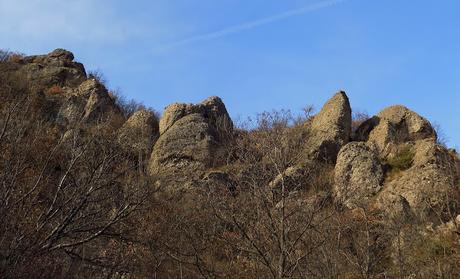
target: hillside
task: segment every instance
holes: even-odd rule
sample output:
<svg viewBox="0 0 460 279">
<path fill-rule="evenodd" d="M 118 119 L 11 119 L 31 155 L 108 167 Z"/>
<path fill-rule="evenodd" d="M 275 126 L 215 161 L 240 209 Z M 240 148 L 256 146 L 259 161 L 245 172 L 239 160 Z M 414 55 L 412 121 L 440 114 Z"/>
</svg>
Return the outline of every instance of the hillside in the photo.
<svg viewBox="0 0 460 279">
<path fill-rule="evenodd" d="M 29 56 L 7 53 L 0 54 L 0 225 L 0 278 L 460 278 L 460 157 L 457 152 L 439 143 L 433 125 L 422 116 L 402 105 L 388 106 L 372 117 L 353 117 L 351 102 L 343 90 L 333 94 L 316 115 L 307 110 L 304 115 L 297 116 L 287 111 L 263 112 L 249 123 L 234 124 L 221 98 L 213 96 L 197 104 L 173 103 L 161 115 L 135 102 L 128 102 L 107 88 L 99 75 L 88 73 L 69 50 L 57 49 L 48 54 Z"/>
</svg>

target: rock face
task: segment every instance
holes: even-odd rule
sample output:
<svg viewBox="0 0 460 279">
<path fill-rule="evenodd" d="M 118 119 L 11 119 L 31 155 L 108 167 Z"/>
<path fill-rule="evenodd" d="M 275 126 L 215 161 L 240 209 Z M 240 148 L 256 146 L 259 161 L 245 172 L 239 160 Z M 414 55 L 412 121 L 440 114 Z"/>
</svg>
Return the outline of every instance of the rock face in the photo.
<svg viewBox="0 0 460 279">
<path fill-rule="evenodd" d="M 339 153 L 335 170 L 335 180 L 333 192 L 337 201 L 349 208 L 354 208 L 362 206 L 368 203 L 369 199 L 377 194 L 382 188 L 384 180 L 384 172 L 378 156 L 364 143 L 360 142 L 353 142 L 344 146 Z"/>
<path fill-rule="evenodd" d="M 340 148 L 348 142 L 351 134 L 351 109 L 348 97 L 345 92 L 340 91 L 327 101 L 321 110 L 313 119 L 309 128 L 309 136 L 305 143 L 305 147 L 303 153 L 303 162 L 297 165 L 289 167 L 281 174 L 268 184 L 275 193 L 279 192 L 283 182 L 287 192 L 306 187 L 305 182 L 308 178 L 307 176 L 311 173 L 312 165 L 325 162 L 328 163 L 335 162 Z"/>
<path fill-rule="evenodd" d="M 102 117 L 111 114 L 120 114 L 120 110 L 116 105 L 113 99 L 109 96 L 108 91 L 103 84 L 94 79 L 88 79 L 80 84 L 77 88 L 69 90 L 64 96 L 64 99 L 57 117 L 66 123 L 74 123 L 79 121 L 90 122 L 98 121 Z"/>
<path fill-rule="evenodd" d="M 335 190 L 337 199 L 347 205 L 347 197 L 354 199 L 376 196 L 376 205 L 391 216 L 399 216 L 408 220 L 412 213 L 422 218 L 440 216 L 449 210 L 457 212 L 460 208 L 452 205 L 451 198 L 460 196 L 460 192 L 458 164 L 454 156 L 443 146 L 436 144 L 436 132 L 428 121 L 416 113 L 403 106 L 393 106 L 383 110 L 377 115 L 361 124 L 355 134 L 355 139 L 363 142 L 347 145 L 340 153 L 336 170 L 336 186 Z M 383 182 L 382 167 L 374 169 L 380 160 L 388 162 L 386 178 L 384 185 L 377 182 Z M 356 157 L 350 156 L 350 146 L 361 146 L 361 151 L 351 152 L 361 155 Z M 407 167 L 400 169 L 390 161 L 397 162 L 405 159 Z M 359 186 L 362 190 L 370 188 L 363 196 L 355 189 Z M 365 166 L 366 170 L 357 172 L 353 171 L 360 166 Z M 410 152 L 403 155 L 400 151 L 409 148 Z M 369 156 L 374 151 L 378 156 Z"/>
<path fill-rule="evenodd" d="M 53 85 L 66 86 L 76 86 L 86 79 L 86 74 L 83 64 L 73 61 L 74 55 L 69 51 L 62 49 L 57 49 L 46 55 L 27 56 L 21 59 L 17 62 L 21 65 L 20 71 L 22 71 L 28 79 L 31 84 L 39 88 L 46 88 Z"/>
<path fill-rule="evenodd" d="M 435 131 L 431 125 L 427 120 L 416 113 L 403 106 L 398 105 L 389 107 L 383 110 L 377 115 L 361 124 L 356 133 L 356 140 L 361 141 L 366 141 L 378 150 L 382 154 L 391 152 L 392 145 L 412 141 L 424 139 L 431 139 L 435 141 L 437 136 Z"/>
<path fill-rule="evenodd" d="M 87 122 L 96 121 L 101 117 L 110 113 L 119 113 L 119 109 L 116 106 L 113 99 L 109 95 L 107 90 L 104 85 L 103 85 L 94 79 L 89 79 L 81 84 L 78 89 L 78 94 L 84 97 L 89 96 L 86 105 L 84 109 L 83 120 Z"/>
<path fill-rule="evenodd" d="M 179 120 L 187 115 L 198 114 L 209 120 L 208 122 L 216 127 L 221 124 L 232 125 L 231 121 L 225 106 L 221 99 L 213 95 L 199 104 L 189 104 L 175 103 L 168 106 L 165 110 L 159 124 L 160 134 L 163 134 L 170 128 Z M 233 127 L 229 127 L 230 129 Z"/>
<path fill-rule="evenodd" d="M 103 115 L 107 115 L 111 113 L 120 114 L 120 110 L 113 100 L 109 95 L 108 91 L 103 84 L 94 79 L 88 79 L 84 67 L 81 63 L 75 62 L 73 53 L 63 49 L 57 49 L 46 55 L 38 55 L 22 57 L 18 57 L 11 61 L 8 70 L 16 74 L 25 80 L 30 88 L 32 92 L 44 93 L 48 102 L 52 104 L 52 108 L 48 109 L 49 119 L 56 119 L 60 124 L 65 125 L 81 121 L 88 122 L 99 121 Z"/>
<path fill-rule="evenodd" d="M 333 96 L 323 107 L 319 113 L 314 117 L 311 126 L 311 135 L 306 145 L 305 152 L 306 157 L 310 159 L 331 162 L 335 162 L 338 153 L 341 147 L 346 144 L 349 140 L 351 132 L 351 109 L 348 97 L 345 92 L 341 91 Z"/>
<path fill-rule="evenodd" d="M 384 208 L 386 205 L 386 201 L 390 201 L 392 196 L 401 196 L 406 199 L 413 211 L 419 216 L 423 218 L 431 216 L 438 219 L 446 214 L 450 209 L 453 212 L 459 212 L 460 208 L 455 202 L 460 196 L 460 175 L 458 172 L 456 159 L 450 154 L 446 148 L 433 142 L 431 139 L 416 141 L 413 145 L 414 155 L 412 167 L 402 173 L 397 177 L 388 183 L 380 195 L 379 200 Z"/>
<path fill-rule="evenodd" d="M 151 174 L 168 173 L 173 173 L 179 170 L 182 174 L 191 172 L 202 171 L 209 167 L 214 165 L 216 160 L 218 161 L 221 148 L 226 136 L 232 133 L 233 125 L 224 104 L 220 98 L 216 97 L 210 97 L 201 103 L 196 105 L 188 104 L 172 104 L 166 108 L 159 125 L 160 136 L 154 147 L 151 157 L 149 170 Z"/>
<path fill-rule="evenodd" d="M 119 141 L 125 145 L 133 150 L 141 153 L 142 154 L 149 154 L 153 146 L 154 142 L 159 136 L 159 124 L 157 119 L 155 115 L 152 111 L 144 109 L 136 112 L 126 121 L 119 131 Z"/>
</svg>

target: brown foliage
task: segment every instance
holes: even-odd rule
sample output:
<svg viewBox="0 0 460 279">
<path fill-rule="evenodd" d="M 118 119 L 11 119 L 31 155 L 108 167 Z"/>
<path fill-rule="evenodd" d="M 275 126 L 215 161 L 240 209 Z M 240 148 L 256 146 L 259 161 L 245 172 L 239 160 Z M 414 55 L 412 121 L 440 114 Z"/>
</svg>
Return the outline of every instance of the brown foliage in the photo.
<svg viewBox="0 0 460 279">
<path fill-rule="evenodd" d="M 50 87 L 47 91 L 48 94 L 53 95 L 62 95 L 64 92 L 62 87 L 58 85 L 54 85 Z"/>
</svg>

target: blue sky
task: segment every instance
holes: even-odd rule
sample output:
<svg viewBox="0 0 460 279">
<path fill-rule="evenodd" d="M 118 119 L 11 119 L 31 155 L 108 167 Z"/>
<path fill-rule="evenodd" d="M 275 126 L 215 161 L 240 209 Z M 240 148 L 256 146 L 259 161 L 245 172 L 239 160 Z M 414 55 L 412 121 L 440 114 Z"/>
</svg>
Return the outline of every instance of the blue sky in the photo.
<svg viewBox="0 0 460 279">
<path fill-rule="evenodd" d="M 233 118 L 250 116 L 265 110 L 285 108 L 297 112 L 304 106 L 311 104 L 318 108 L 339 88 L 347 91 L 354 109 L 373 114 L 392 104 L 403 104 L 442 126 L 451 146 L 460 148 L 460 16 L 460 2 L 456 0 L 358 0 L 336 1 L 308 0 L 153 0 L 124 1 L 116 0 L 0 0 L 0 48 L 15 50 L 30 54 L 45 53 L 59 47 L 73 51 L 77 59 L 86 65 L 87 70 L 100 69 L 105 75 L 111 88 L 120 88 L 124 95 L 142 102 L 160 111 L 171 102 L 197 102 L 211 95 L 217 95 L 223 98 Z"/>
</svg>

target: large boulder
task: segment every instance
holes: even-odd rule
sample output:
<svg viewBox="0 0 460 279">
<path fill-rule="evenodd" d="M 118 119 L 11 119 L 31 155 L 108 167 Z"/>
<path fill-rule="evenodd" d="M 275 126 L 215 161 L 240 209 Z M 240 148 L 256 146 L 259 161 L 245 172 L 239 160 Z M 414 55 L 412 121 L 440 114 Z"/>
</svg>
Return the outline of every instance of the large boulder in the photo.
<svg viewBox="0 0 460 279">
<path fill-rule="evenodd" d="M 393 196 L 401 196 L 407 201 L 413 211 L 422 218 L 433 217 L 433 221 L 439 221 L 448 217 L 451 213 L 459 212 L 460 208 L 458 201 L 460 198 L 460 174 L 458 168 L 458 162 L 454 156 L 444 147 L 435 143 L 430 138 L 412 143 L 413 159 L 410 168 L 393 176 L 379 195 L 378 201 L 383 209 L 388 209 L 387 201 L 391 201 Z"/>
<path fill-rule="evenodd" d="M 429 121 L 404 106 L 396 105 L 385 109 L 375 116 L 361 124 L 358 128 L 355 134 L 355 140 L 362 141 L 366 141 L 376 149 L 384 157 L 393 151 L 393 148 L 397 145 L 405 142 L 426 139 L 436 140 L 437 136 L 435 131 Z"/>
<path fill-rule="evenodd" d="M 345 92 L 341 91 L 333 96 L 323 107 L 319 113 L 314 117 L 311 123 L 311 131 L 310 136 L 306 144 L 305 154 L 308 159 L 319 160 L 329 162 L 335 162 L 338 153 L 341 147 L 349 142 L 351 131 L 351 109 L 348 97 Z"/>
<path fill-rule="evenodd" d="M 119 141 L 124 145 L 137 152 L 141 154 L 145 154 L 150 153 L 153 146 L 154 142 L 158 137 L 159 133 L 159 126 L 157 118 L 153 111 L 143 109 L 136 112 L 131 116 L 128 119 L 119 130 Z"/>
<path fill-rule="evenodd" d="M 338 155 L 337 162 L 335 169 L 335 181 L 333 190 L 336 201 L 349 208 L 361 207 L 367 204 L 370 198 L 374 197 L 382 188 L 384 180 L 384 170 L 377 155 L 364 143 L 359 142 L 353 142 L 344 146 Z"/>
<path fill-rule="evenodd" d="M 114 99 L 108 94 L 108 90 L 101 83 L 94 79 L 89 79 L 80 85 L 79 90 L 84 89 L 84 95 L 82 96 L 87 96 L 89 93 L 89 97 L 84 110 L 83 120 L 87 122 L 98 121 L 102 116 L 107 116 L 112 113 L 115 114 L 120 114 L 119 108 L 115 104 Z"/>
<path fill-rule="evenodd" d="M 349 142 L 351 131 L 351 109 L 348 97 L 345 92 L 340 91 L 327 101 L 319 113 L 313 117 L 311 121 L 305 124 L 308 129 L 308 135 L 303 152 L 302 161 L 297 164 L 286 169 L 273 180 L 269 183 L 269 187 L 273 189 L 274 193 L 279 193 L 282 186 L 288 191 L 293 191 L 297 189 L 305 189 L 309 187 L 308 183 L 311 179 L 312 170 L 320 163 L 333 163 L 337 160 L 337 155 L 342 146 Z"/>
<path fill-rule="evenodd" d="M 74 123 L 79 121 L 88 122 L 94 122 L 99 120 L 112 114 L 121 115 L 120 109 L 115 103 L 114 99 L 109 94 L 105 86 L 95 79 L 87 79 L 74 89 L 70 89 L 66 94 L 60 97 L 63 98 L 62 104 L 58 114 L 58 120 L 65 123 Z"/>
<path fill-rule="evenodd" d="M 18 60 L 20 66 L 20 70 L 27 78 L 31 85 L 39 89 L 47 89 L 55 85 L 63 87 L 68 86 L 72 87 L 76 86 L 86 79 L 86 74 L 83 64 L 74 61 L 74 55 L 69 51 L 62 49 L 57 49 L 46 55 L 27 56 Z"/>
<path fill-rule="evenodd" d="M 210 124 L 217 128 L 218 126 L 222 126 L 221 128 L 227 128 L 231 130 L 233 128 L 232 123 L 225 106 L 221 99 L 215 96 L 213 96 L 208 98 L 202 102 L 198 104 L 191 104 L 175 103 L 170 105 L 166 107 L 159 124 L 159 130 L 160 134 L 163 134 L 170 128 L 179 120 L 184 117 L 188 115 L 195 114 L 199 114 L 206 118 Z"/>
<path fill-rule="evenodd" d="M 196 105 L 190 104 L 173 104 L 166 108 L 159 125 L 160 136 L 155 145 L 151 156 L 149 169 L 151 174 L 169 174 L 179 172 L 183 177 L 187 174 L 199 172 L 217 164 L 219 160 L 222 144 L 226 138 L 232 131 L 233 125 L 225 107 L 221 99 L 217 97 L 210 97 L 201 103 Z"/>
</svg>

